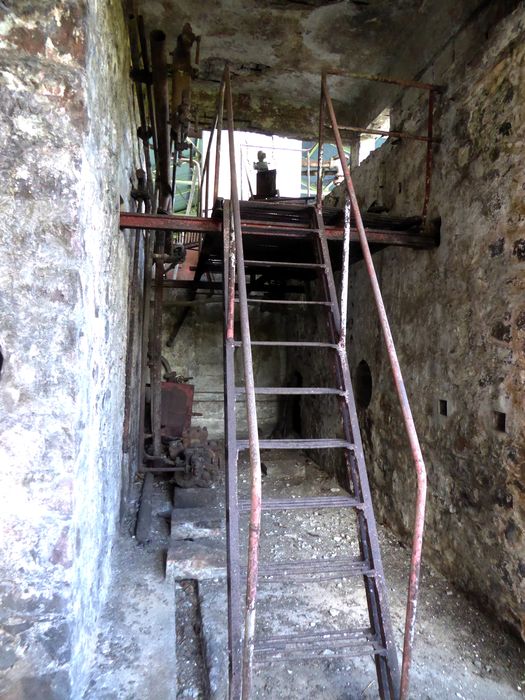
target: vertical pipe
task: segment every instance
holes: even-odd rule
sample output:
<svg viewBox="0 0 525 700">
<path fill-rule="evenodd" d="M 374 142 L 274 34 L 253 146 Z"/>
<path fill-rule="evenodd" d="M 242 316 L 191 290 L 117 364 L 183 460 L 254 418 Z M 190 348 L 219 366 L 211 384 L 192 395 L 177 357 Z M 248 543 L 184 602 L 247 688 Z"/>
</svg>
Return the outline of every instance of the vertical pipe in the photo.
<svg viewBox="0 0 525 700">
<path fill-rule="evenodd" d="M 143 16 L 139 14 L 137 21 L 142 60 L 144 71 L 147 76 L 150 72 L 150 68 L 144 23 Z M 152 131 L 152 139 L 155 161 L 157 158 L 157 141 L 155 124 L 153 96 L 152 91 L 152 87 L 150 83 L 146 81 L 146 93 L 150 123 Z"/>
<path fill-rule="evenodd" d="M 172 206 L 171 208 L 173 212 L 175 211 L 176 189 L 176 182 L 177 160 L 177 155 L 176 144 L 174 144 L 174 150 L 172 162 L 172 177 L 171 182 L 172 202 Z"/>
<path fill-rule="evenodd" d="M 132 404 L 136 399 L 131 390 L 132 379 L 135 375 L 135 364 L 133 356 L 137 329 L 140 323 L 140 315 L 137 317 L 139 302 L 139 258 L 141 239 L 141 235 L 139 232 L 134 238 L 132 243 L 133 247 L 133 258 L 131 280 L 129 287 L 128 324 L 125 381 L 125 392 L 123 436 L 123 445 L 122 449 L 124 453 L 128 453 L 130 448 L 131 428 L 131 408 Z"/>
<path fill-rule="evenodd" d="M 316 207 L 320 212 L 322 208 L 322 171 L 323 149 L 324 127 L 324 119 L 325 105 L 323 85 L 322 84 L 321 92 L 319 116 L 319 134 L 318 157 L 317 185 L 316 200 Z"/>
<path fill-rule="evenodd" d="M 345 352 L 346 346 L 347 307 L 348 303 L 348 284 L 349 262 L 350 235 L 351 221 L 351 203 L 349 197 L 345 196 L 344 217 L 343 253 L 342 262 L 340 310 L 340 327 L 339 346 L 342 352 Z"/>
<path fill-rule="evenodd" d="M 239 700 L 241 693 L 241 667 L 242 659 L 241 650 L 242 626 L 239 545 L 238 472 L 237 467 L 238 454 L 236 440 L 235 380 L 234 357 L 235 350 L 234 339 L 235 250 L 235 244 L 231 220 L 230 202 L 225 200 L 223 212 L 223 267 L 224 323 L 225 350 L 224 355 L 225 371 L 224 378 L 225 400 L 225 445 L 226 467 L 225 490 L 227 508 L 226 513 L 226 523 L 228 570 L 228 620 L 229 698 Z"/>
<path fill-rule="evenodd" d="M 435 94 L 433 90 L 429 90 L 428 101 L 427 143 L 426 158 L 425 190 L 422 217 L 423 221 L 421 226 L 425 226 L 428 209 L 430 194 L 433 160 L 433 120 L 434 102 Z"/>
<path fill-rule="evenodd" d="M 236 247 L 238 290 L 245 387 L 246 405 L 248 422 L 249 450 L 251 470 L 251 507 L 249 529 L 245 624 L 243 651 L 242 680 L 242 700 L 249 700 L 251 693 L 255 628 L 255 605 L 257 589 L 258 559 L 261 516 L 261 491 L 262 487 L 259 443 L 249 321 L 240 210 L 236 176 L 233 111 L 230 76 L 228 65 L 225 69 L 226 103 L 229 138 L 229 146 L 231 177 L 231 196 Z"/>
<path fill-rule="evenodd" d="M 307 149 L 307 200 L 308 200 L 310 193 L 310 189 L 311 169 L 311 164 L 310 149 Z"/>
<path fill-rule="evenodd" d="M 158 151 L 157 162 L 157 178 L 159 186 L 159 206 L 166 214 L 169 209 L 169 201 L 171 197 L 171 191 L 169 171 L 170 167 L 170 140 L 169 117 L 168 82 L 166 50 L 165 42 L 166 37 L 163 31 L 155 30 L 150 33 L 151 56 L 152 60 L 153 88 L 155 111 L 155 119 Z"/>
<path fill-rule="evenodd" d="M 218 192 L 220 169 L 221 145 L 221 140 L 223 124 L 224 96 L 224 82 L 222 82 L 219 97 L 217 125 L 216 151 L 215 162 L 213 197 L 213 202 L 215 203 L 218 196 Z"/>
<path fill-rule="evenodd" d="M 207 216 L 208 202 L 207 204 L 208 194 L 209 172 L 209 166 L 211 147 L 218 119 L 218 115 L 216 113 L 212 127 L 210 131 L 210 135 L 206 151 L 206 153 L 201 175 L 201 186 L 199 202 L 200 205 L 201 215 Z M 202 195 L 204 191 L 204 198 Z"/>
<path fill-rule="evenodd" d="M 169 173 L 170 165 L 170 142 L 167 61 L 165 42 L 166 36 L 161 30 L 151 31 L 150 37 L 153 81 L 153 91 L 155 103 L 155 119 L 157 139 L 157 176 L 159 192 L 159 203 L 158 212 L 168 213 L 172 199 Z M 155 260 L 155 282 L 154 305 L 150 337 L 150 370 L 153 447 L 154 455 L 160 455 L 162 451 L 161 428 L 161 390 L 162 372 L 161 359 L 162 337 L 162 315 L 164 264 L 162 256 L 165 252 L 166 232 L 158 230 L 155 235 L 154 251 L 156 255 Z"/>
<path fill-rule="evenodd" d="M 353 184 L 345 158 L 343 146 L 325 76 L 323 76 L 323 90 L 344 175 L 347 192 L 354 210 L 356 223 L 363 255 L 378 312 L 396 388 L 411 449 L 417 477 L 417 487 L 412 548 L 404 639 L 400 694 L 401 700 L 408 698 L 409 676 L 415 628 L 424 524 L 427 482 L 426 470 L 396 351 L 367 239 Z"/>
<path fill-rule="evenodd" d="M 151 200 L 152 194 L 152 179 L 148 132 L 144 95 L 141 81 L 137 78 L 134 84 L 140 118 L 140 123 L 144 153 L 144 160 L 147 177 L 147 190 Z M 136 17 L 133 15 L 128 17 L 128 28 L 130 43 L 131 60 L 133 71 L 140 74 L 140 53 L 137 38 L 137 34 Z"/>
<path fill-rule="evenodd" d="M 145 402 L 146 376 L 146 372 L 148 364 L 148 352 L 150 325 L 151 295 L 152 248 L 152 236 L 146 231 L 144 246 L 144 286 L 142 320 L 142 340 L 140 377 L 141 375 L 140 392 L 139 443 L 140 466 L 142 466 L 144 454 Z"/>
<path fill-rule="evenodd" d="M 164 270 L 163 255 L 165 251 L 165 231 L 156 231 L 154 249 L 156 255 L 155 262 L 155 283 L 153 312 L 150 337 L 150 373 L 151 395 L 151 411 L 153 442 L 153 453 L 157 456 L 161 455 L 162 450 L 161 429 L 161 397 L 162 367 L 161 363 L 162 333 L 162 314 L 163 292 Z"/>
<path fill-rule="evenodd" d="M 206 168 L 205 179 L 205 203 L 204 216 L 208 218 L 209 212 L 209 191 L 210 171 L 209 160 Z M 210 139 L 208 148 L 208 152 L 210 152 L 214 131 L 210 135 Z"/>
</svg>

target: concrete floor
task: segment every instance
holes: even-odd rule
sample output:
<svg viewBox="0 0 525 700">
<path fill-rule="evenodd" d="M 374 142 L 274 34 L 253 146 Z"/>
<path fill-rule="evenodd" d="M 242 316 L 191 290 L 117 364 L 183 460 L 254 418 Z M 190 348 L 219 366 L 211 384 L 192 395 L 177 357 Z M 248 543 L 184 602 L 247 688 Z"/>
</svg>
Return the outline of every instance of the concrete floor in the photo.
<svg viewBox="0 0 525 700">
<path fill-rule="evenodd" d="M 196 562 L 198 580 L 185 580 L 174 585 L 163 579 L 164 558 L 168 543 L 168 516 L 171 488 L 166 481 L 155 485 L 154 526 L 151 544 L 140 546 L 127 534 L 122 535 L 115 550 L 114 587 L 104 618 L 98 654 L 86 700 L 118 699 L 224 698 L 226 619 L 225 580 Z M 473 606 L 438 573 L 424 566 L 410 697 L 426 700 L 458 699 L 469 700 L 511 700 L 525 695 L 525 660 L 523 644 L 503 632 L 490 618 Z M 374 666 L 366 659 L 350 659 L 348 663 L 326 658 L 314 663 L 276 664 L 257 673 L 254 698 L 377 698 Z M 361 620 L 362 593 L 347 580 L 343 585 L 310 584 L 303 608 L 295 608 L 289 589 L 274 584 L 271 595 L 261 585 L 259 622 L 268 629 L 278 633 L 290 624 L 326 624 L 327 620 L 336 628 L 350 625 L 349 616 Z M 264 526 L 267 537 L 262 546 L 262 556 L 308 558 L 321 548 L 324 556 L 355 547 L 347 523 L 342 523 L 340 511 L 321 511 L 313 517 L 296 510 L 287 516 L 268 512 Z M 338 487 L 309 460 L 268 452 L 263 458 L 268 470 L 263 486 L 267 497 L 287 490 L 299 494 L 334 492 Z M 388 531 L 380 530 L 380 536 L 394 631 L 399 648 L 402 638 L 409 554 Z M 242 488 L 247 489 L 246 463 L 241 460 Z M 224 543 L 223 535 L 215 533 L 216 543 Z"/>
<path fill-rule="evenodd" d="M 165 562 L 169 536 L 170 490 L 165 483 L 155 482 L 153 493 L 154 516 L 150 543 L 140 546 L 134 537 L 135 517 L 130 517 L 124 525 L 114 548 L 112 566 L 113 577 L 111 592 L 100 623 L 97 653 L 93 666 L 89 686 L 83 700 L 176 700 L 175 611 L 175 600 L 173 588 L 165 583 Z M 138 503 L 141 483 L 135 485 L 135 508 Z"/>
</svg>

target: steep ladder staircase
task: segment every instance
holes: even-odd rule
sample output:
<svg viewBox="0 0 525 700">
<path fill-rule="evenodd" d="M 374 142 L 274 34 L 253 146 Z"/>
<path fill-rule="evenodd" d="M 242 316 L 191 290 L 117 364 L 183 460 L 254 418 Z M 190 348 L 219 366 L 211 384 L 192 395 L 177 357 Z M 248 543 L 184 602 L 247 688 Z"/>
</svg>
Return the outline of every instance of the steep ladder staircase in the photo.
<svg viewBox="0 0 525 700">
<path fill-rule="evenodd" d="M 230 698 L 249 697 L 252 665 L 278 661 L 320 658 L 323 651 L 329 648 L 336 657 L 374 656 L 381 698 L 397 698 L 399 689 L 399 669 L 388 609 L 387 598 L 378 540 L 346 351 L 341 315 L 322 217 L 314 207 L 309 208 L 310 227 L 303 232 L 312 240 L 315 259 L 307 263 L 292 263 L 265 260 L 244 261 L 242 251 L 236 250 L 238 297 L 233 299 L 240 306 L 241 324 L 249 317 L 243 266 L 300 267 L 317 272 L 323 298 L 313 303 L 325 307 L 328 314 L 328 335 L 324 342 L 307 339 L 296 341 L 285 340 L 253 341 L 249 338 L 249 323 L 243 324 L 248 332 L 242 340 L 233 337 L 232 281 L 232 260 L 233 240 L 230 234 L 230 209 L 226 204 L 224 212 L 225 252 L 225 310 L 226 314 L 225 377 L 226 411 L 229 613 L 230 657 Z M 344 556 L 338 558 L 269 562 L 258 566 L 254 543 L 250 546 L 251 560 L 248 564 L 249 590 L 253 590 L 253 599 L 248 598 L 246 618 L 255 617 L 255 587 L 257 580 L 270 584 L 285 581 L 289 584 L 361 577 L 365 588 L 370 628 L 310 631 L 291 635 L 262 638 L 256 634 L 253 621 L 245 627 L 244 661 L 241 654 L 242 643 L 241 570 L 239 547 L 239 513 L 252 511 L 252 501 L 238 499 L 237 476 L 237 459 L 240 451 L 250 449 L 250 441 L 237 439 L 235 401 L 246 397 L 249 389 L 235 386 L 235 349 L 244 347 L 245 343 L 270 347 L 289 346 L 323 348 L 334 355 L 335 362 L 326 362 L 327 368 L 335 365 L 334 387 L 254 387 L 255 394 L 294 395 L 334 395 L 338 397 L 343 429 L 343 439 L 275 439 L 259 440 L 258 449 L 299 450 L 343 449 L 347 473 L 348 495 L 274 499 L 254 504 L 258 514 L 249 526 L 258 539 L 260 531 L 260 510 L 319 509 L 351 509 L 356 511 L 360 558 Z M 271 236 L 279 236 L 278 225 L 290 226 L 284 210 L 279 222 L 279 207 L 275 208 Z M 283 299 L 272 301 L 284 305 L 294 301 Z"/>
<path fill-rule="evenodd" d="M 268 237 L 274 242 L 292 233 L 313 243 L 314 260 L 245 259 L 241 213 L 236 176 L 233 112 L 230 73 L 226 65 L 220 93 L 226 103 L 231 181 L 231 200 L 223 203 L 223 265 L 224 317 L 226 497 L 228 609 L 229 699 L 251 698 L 254 664 L 322 658 L 322 651 L 328 649 L 337 657 L 373 656 L 381 699 L 407 700 L 409 673 L 414 636 L 426 493 L 426 471 L 392 337 L 327 84 L 323 74 L 321 99 L 317 199 L 315 207 L 285 207 L 267 202 Z M 379 316 L 417 476 L 417 490 L 401 675 L 390 620 L 377 532 L 346 350 L 346 324 L 351 208 Z M 326 629 L 267 637 L 256 634 L 256 598 L 259 583 L 322 581 L 350 578 L 362 578 L 367 604 L 369 627 Z M 308 301 L 323 306 L 328 312 L 327 337 L 322 341 L 302 340 L 251 341 L 248 292 L 246 271 L 286 268 L 317 273 L 323 296 L 319 301 Z M 344 555 L 337 558 L 266 562 L 258 566 L 262 510 L 282 511 L 299 509 L 342 509 L 356 513 L 359 558 Z M 282 450 L 339 449 L 344 452 L 346 495 L 302 498 L 281 498 L 262 501 L 260 448 Z M 255 397 L 259 394 L 305 395 L 334 395 L 339 399 L 343 439 L 328 438 L 260 440 Z M 334 385 L 330 387 L 255 387 L 251 347 L 256 345 L 271 347 L 321 347 L 334 354 Z M 340 305 L 338 300 L 322 215 L 321 192 L 321 166 L 325 110 L 329 117 L 344 175 L 346 194 Z M 238 456 L 244 449 L 249 451 L 251 473 L 250 500 L 240 500 L 238 489 Z M 243 569 L 240 554 L 240 514 L 249 512 L 247 566 Z M 237 437 L 236 401 L 245 399 L 249 440 Z M 235 349 L 241 350 L 244 370 L 244 387 L 235 386 Z M 234 338 L 236 305 L 239 312 L 240 338 Z M 246 573 L 246 592 L 244 606 L 241 600 L 241 577 Z M 273 299 L 267 301 L 288 304 L 297 300 Z M 249 235 L 249 221 L 244 232 Z"/>
</svg>

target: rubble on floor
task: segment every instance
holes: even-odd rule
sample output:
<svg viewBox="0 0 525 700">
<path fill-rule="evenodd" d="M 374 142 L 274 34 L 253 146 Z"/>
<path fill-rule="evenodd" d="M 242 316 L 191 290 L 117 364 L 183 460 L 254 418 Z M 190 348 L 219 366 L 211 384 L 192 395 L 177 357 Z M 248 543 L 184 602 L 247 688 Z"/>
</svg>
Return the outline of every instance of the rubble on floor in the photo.
<svg viewBox="0 0 525 700">
<path fill-rule="evenodd" d="M 173 485 L 167 480 L 155 482 L 152 537 L 149 545 L 140 546 L 126 534 L 119 539 L 112 598 L 106 612 L 91 689 L 85 700 L 114 700 L 154 697 L 159 700 L 198 698 L 224 700 L 226 691 L 227 635 L 223 485 L 217 482 L 214 489 L 175 489 L 175 509 L 170 512 Z M 437 573 L 424 565 L 410 696 L 423 700 L 509 700 L 522 697 L 525 686 L 524 649 L 518 640 L 506 635 Z M 277 663 L 257 669 L 254 698 L 270 700 L 276 693 L 287 698 L 370 699 L 378 697 L 375 669 L 370 659 L 337 659 L 328 652 L 315 662 Z M 261 559 L 313 558 L 321 548 L 324 557 L 349 553 L 354 545 L 352 523 L 343 521 L 349 515 L 337 511 L 270 513 L 264 514 Z M 348 580 L 300 585 L 309 595 L 301 617 L 294 612 L 294 592 L 282 584 L 260 585 L 259 621 L 270 631 L 280 633 L 290 624 L 343 626 L 351 614 L 357 617 L 364 611 L 358 588 Z M 266 497 L 286 492 L 299 495 L 339 491 L 337 484 L 305 456 L 271 451 L 262 455 L 267 471 L 262 489 Z M 409 554 L 388 531 L 381 529 L 380 537 L 394 630 L 399 646 L 403 633 Z M 241 490 L 245 496 L 249 487 L 247 461 L 240 457 Z M 163 552 L 168 549 L 167 579 L 162 580 Z M 171 519 L 171 537 L 166 536 Z"/>
</svg>

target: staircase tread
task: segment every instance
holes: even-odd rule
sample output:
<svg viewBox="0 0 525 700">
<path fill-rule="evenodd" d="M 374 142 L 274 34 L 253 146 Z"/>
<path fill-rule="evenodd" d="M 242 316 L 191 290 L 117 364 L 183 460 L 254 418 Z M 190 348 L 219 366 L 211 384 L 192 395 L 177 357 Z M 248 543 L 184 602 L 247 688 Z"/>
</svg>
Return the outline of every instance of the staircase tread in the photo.
<svg viewBox="0 0 525 700">
<path fill-rule="evenodd" d="M 325 268 L 325 265 L 321 263 L 314 263 L 281 261 L 259 260 L 244 260 L 245 265 L 257 266 L 272 267 L 288 267 L 293 268 L 316 269 L 321 269 Z"/>
<path fill-rule="evenodd" d="M 258 441 L 260 449 L 329 449 L 342 448 L 351 449 L 355 447 L 353 443 L 347 441 L 342 439 L 263 439 Z M 249 449 L 249 440 L 237 440 L 237 448 L 240 450 Z"/>
<path fill-rule="evenodd" d="M 321 347 L 333 349 L 337 349 L 339 347 L 335 344 L 322 342 L 302 341 L 255 341 L 251 340 L 251 346 L 277 346 L 300 347 Z M 241 347 L 243 342 L 239 340 L 235 340 L 234 343 L 235 347 Z"/>
<path fill-rule="evenodd" d="M 292 660 L 315 658 L 326 658 L 368 655 L 384 655 L 387 651 L 370 628 L 355 628 L 344 630 L 325 630 L 317 632 L 307 631 L 286 635 L 279 635 L 260 638 L 255 640 L 254 651 L 256 662 L 278 661 L 287 659 Z"/>
<path fill-rule="evenodd" d="M 315 301 L 280 299 L 262 299 L 248 298 L 246 303 L 277 304 L 304 305 L 319 306 L 332 306 L 332 303 L 328 301 Z M 239 299 L 235 298 L 235 303 L 239 303 Z"/>
<path fill-rule="evenodd" d="M 255 648 L 260 648 L 266 645 L 272 644 L 279 645 L 316 643 L 319 641 L 325 645 L 327 641 L 369 641 L 373 642 L 377 641 L 376 635 L 374 635 L 370 627 L 360 627 L 337 630 L 308 630 L 282 635 L 275 635 L 256 639 L 255 644 Z"/>
<path fill-rule="evenodd" d="M 326 387 L 255 387 L 255 394 L 262 394 L 289 395 L 335 395 L 344 396 L 344 391 L 338 388 Z M 242 386 L 235 387 L 236 395 L 241 395 L 246 393 L 246 388 Z"/>
<path fill-rule="evenodd" d="M 291 581 L 307 583 L 333 579 L 341 579 L 352 576 L 372 575 L 374 572 L 370 563 L 359 558 L 345 557 L 328 559 L 315 559 L 260 563 L 258 572 L 259 578 L 271 578 L 271 582 Z"/>
<path fill-rule="evenodd" d="M 330 496 L 320 496 L 289 498 L 282 498 L 262 499 L 262 511 L 277 510 L 311 509 L 313 510 L 327 508 L 362 508 L 365 504 L 352 496 L 348 495 L 334 495 Z M 250 510 L 251 506 L 250 500 L 246 499 L 241 499 L 238 504 L 240 512 L 246 512 Z"/>
</svg>

